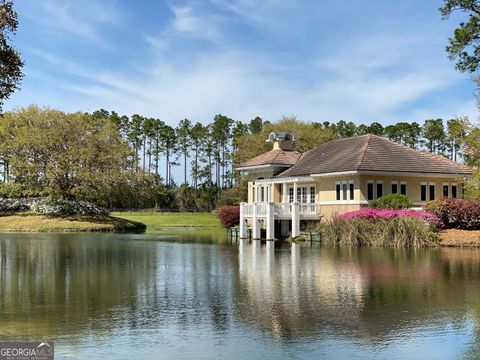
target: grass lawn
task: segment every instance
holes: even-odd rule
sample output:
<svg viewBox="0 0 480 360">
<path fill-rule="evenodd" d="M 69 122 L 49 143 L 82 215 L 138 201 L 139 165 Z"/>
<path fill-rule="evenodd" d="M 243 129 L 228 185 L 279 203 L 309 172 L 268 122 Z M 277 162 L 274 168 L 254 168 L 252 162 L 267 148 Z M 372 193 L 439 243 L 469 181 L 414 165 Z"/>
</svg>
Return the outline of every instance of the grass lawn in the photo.
<svg viewBox="0 0 480 360">
<path fill-rule="evenodd" d="M 219 221 L 215 214 L 211 213 L 172 212 L 161 212 L 148 211 L 144 212 L 115 212 L 110 215 L 125 219 L 142 223 L 147 226 L 147 231 L 150 232 L 154 230 L 161 231 L 165 228 L 188 227 L 199 227 L 206 228 L 219 227 L 221 226 Z"/>
<path fill-rule="evenodd" d="M 100 217 L 86 216 L 64 217 L 53 217 L 28 213 L 19 213 L 15 214 L 0 216 L 0 232 L 65 232 L 110 231 L 132 231 L 145 230 L 143 225 L 133 221 L 109 216 Z"/>
</svg>

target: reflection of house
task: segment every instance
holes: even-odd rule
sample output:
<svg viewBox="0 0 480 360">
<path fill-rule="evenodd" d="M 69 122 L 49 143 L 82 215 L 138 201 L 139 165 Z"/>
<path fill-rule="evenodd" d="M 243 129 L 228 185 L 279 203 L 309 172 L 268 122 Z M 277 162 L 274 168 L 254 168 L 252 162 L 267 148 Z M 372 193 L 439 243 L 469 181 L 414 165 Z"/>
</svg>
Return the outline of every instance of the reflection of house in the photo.
<svg viewBox="0 0 480 360">
<path fill-rule="evenodd" d="M 239 247 L 239 279 L 241 291 L 238 295 L 241 309 L 236 314 L 244 321 L 249 322 L 274 336 L 286 335 L 293 332 L 299 334 L 306 333 L 313 328 L 321 328 L 329 324 L 341 322 L 343 326 L 348 325 L 354 327 L 358 323 L 367 289 L 360 267 L 353 262 L 339 261 L 328 252 L 317 253 L 297 243 L 292 244 L 290 253 L 282 251 L 275 251 L 275 242 L 269 241 L 264 245 L 257 241 L 247 244 L 247 240 L 241 240 Z M 241 306 L 247 299 L 248 307 Z"/>
<path fill-rule="evenodd" d="M 247 224 L 252 225 L 254 238 L 260 238 L 260 228 L 266 228 L 266 239 L 275 239 L 275 228 L 284 235 L 289 231 L 293 237 L 299 236 L 300 220 L 319 220 L 320 216 L 328 217 L 334 214 L 358 209 L 373 200 L 386 194 L 395 193 L 407 195 L 419 206 L 430 200 L 446 196 L 456 197 L 461 196 L 463 178 L 472 174 L 471 169 L 464 165 L 430 153 L 418 151 L 374 135 L 367 135 L 331 141 L 302 154 L 293 150 L 294 135 L 290 133 L 271 133 L 267 141 L 273 142 L 273 149 L 240 165 L 237 169 L 246 173 L 249 179 L 248 194 L 248 202 L 241 204 L 241 221 L 240 228 L 242 236 L 246 235 Z"/>
</svg>

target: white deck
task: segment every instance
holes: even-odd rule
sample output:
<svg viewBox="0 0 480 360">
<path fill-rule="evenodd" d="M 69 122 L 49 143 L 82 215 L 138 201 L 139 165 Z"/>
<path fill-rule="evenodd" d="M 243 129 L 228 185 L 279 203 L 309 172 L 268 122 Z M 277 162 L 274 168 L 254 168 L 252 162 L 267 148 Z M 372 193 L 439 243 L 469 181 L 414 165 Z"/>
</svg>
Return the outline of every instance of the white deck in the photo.
<svg viewBox="0 0 480 360">
<path fill-rule="evenodd" d="M 301 220 L 318 220 L 320 217 L 320 204 L 312 203 L 298 203 L 299 209 L 299 215 Z M 292 219 L 293 203 L 273 203 L 274 215 L 274 219 L 283 220 L 288 220 Z M 253 218 L 254 214 L 254 207 L 256 207 L 256 218 L 266 218 L 267 214 L 267 210 L 266 210 L 268 203 L 257 203 L 253 204 L 249 204 L 244 204 L 245 208 L 244 213 L 244 217 L 248 219 Z"/>
</svg>

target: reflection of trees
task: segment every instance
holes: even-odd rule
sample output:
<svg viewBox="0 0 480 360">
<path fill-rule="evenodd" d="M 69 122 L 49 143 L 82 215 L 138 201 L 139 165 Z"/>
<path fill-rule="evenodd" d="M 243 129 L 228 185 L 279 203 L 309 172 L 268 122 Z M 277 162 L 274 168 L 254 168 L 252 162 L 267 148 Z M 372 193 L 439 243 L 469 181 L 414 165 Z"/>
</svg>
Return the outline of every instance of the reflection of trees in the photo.
<svg viewBox="0 0 480 360">
<path fill-rule="evenodd" d="M 480 250 L 443 249 L 415 250 L 319 247 L 312 249 L 300 244 L 281 246 L 272 242 L 241 243 L 237 246 L 204 244 L 181 244 L 143 240 L 144 235 L 133 241 L 125 241 L 126 235 L 27 235 L 13 234 L 10 240 L 0 240 L 0 334 L 4 339 L 21 337 L 38 338 L 68 336 L 71 341 L 90 335 L 114 336 L 123 331 L 131 334 L 153 331 L 159 336 L 172 334 L 201 334 L 205 331 L 224 334 L 239 326 L 258 330 L 274 338 L 300 341 L 325 335 L 356 338 L 373 342 L 389 336 L 400 336 L 426 324 L 442 326 L 446 322 L 459 323 L 467 317 L 480 321 L 480 294 L 477 287 L 480 274 Z M 480 341 L 480 328 L 476 325 L 476 338 Z"/>
<path fill-rule="evenodd" d="M 213 325 L 215 331 L 226 331 L 231 320 L 230 312 L 232 279 L 230 270 L 238 267 L 231 255 L 231 247 L 192 244 L 186 245 L 138 240 L 124 241 L 125 235 L 82 234 L 42 235 L 28 235 L 12 234 L 12 240 L 0 240 L 0 335 L 4 338 L 40 338 L 62 336 L 70 336 L 75 340 L 87 335 L 114 335 L 120 331 L 142 331 L 173 326 L 179 329 L 193 328 L 202 324 Z"/>
<path fill-rule="evenodd" d="M 235 296 L 237 316 L 247 323 L 275 337 L 317 336 L 326 328 L 340 336 L 346 335 L 371 340 L 410 331 L 414 327 L 422 325 L 443 325 L 446 321 L 459 322 L 464 320 L 466 303 L 472 296 L 478 299 L 477 282 L 480 276 L 480 258 L 473 261 L 474 266 L 458 263 L 463 250 L 451 249 L 410 249 L 406 250 L 361 248 L 321 248 L 311 251 L 294 244 L 290 252 L 283 250 L 277 251 L 276 256 L 268 256 L 268 247 L 257 245 L 240 245 L 239 272 L 240 290 Z M 246 297 L 248 306 L 243 305 Z"/>
</svg>

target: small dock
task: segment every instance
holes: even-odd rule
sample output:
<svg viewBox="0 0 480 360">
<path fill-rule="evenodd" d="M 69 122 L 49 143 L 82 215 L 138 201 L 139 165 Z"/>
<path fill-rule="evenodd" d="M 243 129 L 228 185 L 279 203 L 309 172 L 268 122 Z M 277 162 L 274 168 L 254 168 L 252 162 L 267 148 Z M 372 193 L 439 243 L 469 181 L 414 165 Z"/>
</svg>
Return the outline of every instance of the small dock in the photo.
<svg viewBox="0 0 480 360">
<path fill-rule="evenodd" d="M 300 236 L 296 239 L 305 241 L 316 242 L 320 242 L 322 238 L 321 233 L 322 232 L 310 230 L 305 230 L 300 232 Z M 227 242 L 236 243 L 240 238 L 240 231 L 239 227 L 231 227 L 231 228 L 226 229 Z M 248 227 L 247 232 L 247 238 L 250 242 L 253 238 L 253 229 Z M 264 239 L 258 239 L 261 240 L 266 240 Z"/>
</svg>

